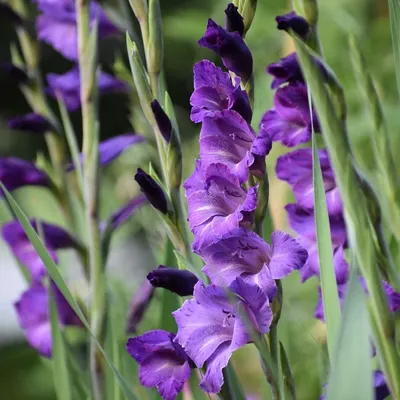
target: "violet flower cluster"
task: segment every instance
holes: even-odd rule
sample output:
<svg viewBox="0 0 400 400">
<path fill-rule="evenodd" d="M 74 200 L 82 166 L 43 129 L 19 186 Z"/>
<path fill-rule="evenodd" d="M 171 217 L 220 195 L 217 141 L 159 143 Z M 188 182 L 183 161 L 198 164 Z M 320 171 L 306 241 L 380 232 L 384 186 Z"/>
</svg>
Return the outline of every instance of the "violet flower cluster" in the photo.
<svg viewBox="0 0 400 400">
<path fill-rule="evenodd" d="M 227 10 L 227 17 L 232 16 L 235 20 L 227 24 L 229 31 L 209 20 L 206 32 L 198 43 L 218 54 L 227 70 L 223 70 L 206 59 L 194 65 L 194 92 L 190 98 L 192 122 L 201 123 L 199 143 L 200 157 L 196 162 L 194 171 L 184 184 L 188 208 L 188 222 L 194 237 L 192 248 L 205 262 L 203 270 L 211 283 L 201 281 L 188 271 L 179 271 L 163 266 L 149 274 L 148 279 L 155 287 L 163 287 L 181 295 L 193 295 L 173 315 L 179 328 L 176 335 L 161 331 L 152 331 L 128 341 L 127 350 L 140 365 L 139 376 L 142 385 L 157 388 L 164 399 L 173 400 L 190 376 L 190 367 L 206 368 L 200 387 L 208 393 L 219 393 L 224 382 L 222 370 L 226 367 L 233 352 L 254 340 L 254 335 L 262 335 L 268 332 L 273 319 L 273 313 L 270 306 L 277 292 L 276 280 L 286 277 L 294 270 L 302 268 L 307 258 L 307 251 L 288 234 L 276 231 L 271 235 L 271 244 L 266 243 L 263 238 L 253 231 L 259 186 L 253 183 L 265 174 L 265 157 L 271 149 L 271 137 L 262 129 L 257 136 L 251 125 L 252 112 L 248 96 L 243 86 L 252 74 L 252 59 L 250 51 L 238 31 L 230 31 L 241 25 L 232 3 Z"/>
<path fill-rule="evenodd" d="M 310 110 L 307 93 L 307 89 L 295 52 L 277 62 L 268 66 L 267 72 L 273 76 L 272 89 L 277 89 L 275 93 L 275 107 L 267 111 L 262 118 L 260 129 L 265 131 L 274 140 L 279 141 L 288 147 L 296 146 L 308 142 L 311 138 L 312 130 L 318 134 L 320 130 L 317 116 L 314 110 Z M 297 234 L 297 240 L 308 252 L 308 258 L 304 267 L 300 270 L 302 283 L 314 276 L 320 278 L 319 258 L 318 253 L 314 214 L 313 162 L 311 148 L 300 148 L 279 157 L 276 166 L 276 173 L 278 178 L 288 183 L 292 189 L 296 202 L 285 207 L 287 212 L 290 226 Z M 342 305 L 346 293 L 349 277 L 349 266 L 345 257 L 345 251 L 348 245 L 348 241 L 341 197 L 335 179 L 328 153 L 326 149 L 319 149 L 318 153 L 322 174 L 330 225 L 333 255 L 333 261 L 337 283 L 339 300 Z M 303 39 L 306 35 L 303 24 L 299 24 L 298 18 L 294 13 L 290 13 L 277 19 L 279 29 L 301 29 Z M 382 281 L 390 309 L 395 312 L 400 309 L 400 295 L 387 283 Z M 324 312 L 321 288 L 318 288 L 319 297 L 314 316 L 324 322 Z M 379 392 L 384 393 L 384 397 L 376 395 L 381 399 L 387 397 L 389 393 L 382 374 L 378 371 L 375 379 L 377 387 L 384 385 L 385 389 Z M 360 284 L 366 291 L 366 285 L 361 278 Z M 323 66 L 319 65 L 322 72 L 326 71 Z"/>
</svg>

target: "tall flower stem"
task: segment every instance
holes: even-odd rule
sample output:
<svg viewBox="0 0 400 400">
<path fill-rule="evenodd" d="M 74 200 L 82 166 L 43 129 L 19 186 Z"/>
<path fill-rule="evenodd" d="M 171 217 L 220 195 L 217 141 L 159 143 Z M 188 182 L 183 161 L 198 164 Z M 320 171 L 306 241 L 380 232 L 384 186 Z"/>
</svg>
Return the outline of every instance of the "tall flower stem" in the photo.
<svg viewBox="0 0 400 400">
<path fill-rule="evenodd" d="M 90 324 L 93 335 L 100 341 L 105 317 L 105 302 L 106 292 L 99 226 L 98 222 L 98 198 L 99 194 L 98 185 L 98 149 L 99 133 L 96 97 L 97 79 L 96 81 L 97 63 L 96 45 L 97 41 L 97 25 L 90 31 L 90 4 L 88 0 L 76 0 L 80 78 L 80 93 L 82 108 L 83 142 L 83 149 L 84 163 L 83 170 L 85 214 L 87 233 L 90 275 Z M 95 340 L 91 338 L 90 345 L 90 362 L 93 396 L 95 400 L 102 399 L 100 377 L 97 357 L 97 348 Z"/>
</svg>

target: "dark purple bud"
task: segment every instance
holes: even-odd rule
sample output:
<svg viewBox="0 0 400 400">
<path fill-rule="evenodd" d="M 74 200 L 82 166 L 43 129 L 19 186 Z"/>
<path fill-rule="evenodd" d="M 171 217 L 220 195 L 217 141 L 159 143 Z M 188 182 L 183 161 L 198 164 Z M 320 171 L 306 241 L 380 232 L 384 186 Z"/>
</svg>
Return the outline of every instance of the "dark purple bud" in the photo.
<svg viewBox="0 0 400 400">
<path fill-rule="evenodd" d="M 294 31 L 298 35 L 304 40 L 307 38 L 310 28 L 309 24 L 303 17 L 299 16 L 293 11 L 289 13 L 282 16 L 276 16 L 277 28 L 280 30 L 284 30 L 289 33 L 290 30 Z"/>
<path fill-rule="evenodd" d="M 5 18 L 9 20 L 14 24 L 19 26 L 23 24 L 24 20 L 23 19 L 12 7 L 7 4 L 3 2 L 0 2 L 0 15 Z"/>
<path fill-rule="evenodd" d="M 281 59 L 279 62 L 270 64 L 267 68 L 266 72 L 274 77 L 270 88 L 275 89 L 282 85 L 286 83 L 304 83 L 304 78 L 302 74 L 300 66 L 298 62 L 297 57 L 295 51 L 287 56 Z M 329 80 L 329 72 L 320 60 L 313 58 L 314 62 L 319 69 L 323 76 L 325 80 Z"/>
<path fill-rule="evenodd" d="M 172 125 L 170 120 L 168 116 L 163 109 L 157 100 L 156 99 L 151 102 L 151 107 L 155 118 L 159 129 L 166 142 L 169 143 L 171 138 L 172 129 Z"/>
<path fill-rule="evenodd" d="M 160 287 L 166 289 L 179 295 L 180 296 L 186 296 L 193 295 L 194 286 L 198 282 L 198 278 L 192 273 L 190 271 L 173 268 L 161 265 L 155 270 L 154 270 L 147 275 L 147 278 L 151 284 L 155 287 Z"/>
<path fill-rule="evenodd" d="M 28 82 L 29 78 L 27 74 L 24 70 L 9 62 L 1 62 L 0 65 L 0 70 L 4 73 L 2 74 L 6 75 L 12 79 L 19 84 L 24 84 Z"/>
<path fill-rule="evenodd" d="M 48 187 L 51 185 L 50 180 L 44 172 L 36 167 L 32 162 L 12 157 L 8 157 L 4 158 L 0 158 L 0 180 L 9 192 L 10 191 L 26 186 L 41 186 Z M 4 194 L 2 190 L 0 190 L 0 198 Z"/>
<path fill-rule="evenodd" d="M 139 288 L 133 297 L 129 309 L 129 313 L 127 327 L 127 333 L 136 333 L 137 326 L 142 319 L 145 312 L 149 305 L 154 293 L 155 288 L 146 279 Z"/>
<path fill-rule="evenodd" d="M 164 214 L 167 214 L 168 209 L 167 200 L 165 194 L 162 189 L 152 177 L 145 172 L 140 168 L 138 168 L 135 178 L 141 189 L 144 194 L 152 206 Z"/>
<path fill-rule="evenodd" d="M 225 67 L 240 77 L 245 82 L 249 79 L 252 74 L 253 68 L 253 61 L 251 53 L 246 44 L 238 32 L 230 33 L 217 24 L 211 19 L 209 19 L 206 31 L 204 35 L 198 42 L 200 46 L 205 47 L 213 51 L 222 58 L 223 63 Z"/>
<path fill-rule="evenodd" d="M 52 129 L 52 126 L 48 120 L 39 114 L 33 113 L 29 113 L 29 114 L 13 117 L 8 120 L 8 128 L 12 129 L 43 134 Z"/>
<path fill-rule="evenodd" d="M 229 32 L 238 32 L 243 38 L 244 30 L 244 25 L 243 18 L 238 11 L 238 9 L 233 3 L 229 3 L 226 9 L 225 8 L 226 20 L 226 30 Z"/>
</svg>

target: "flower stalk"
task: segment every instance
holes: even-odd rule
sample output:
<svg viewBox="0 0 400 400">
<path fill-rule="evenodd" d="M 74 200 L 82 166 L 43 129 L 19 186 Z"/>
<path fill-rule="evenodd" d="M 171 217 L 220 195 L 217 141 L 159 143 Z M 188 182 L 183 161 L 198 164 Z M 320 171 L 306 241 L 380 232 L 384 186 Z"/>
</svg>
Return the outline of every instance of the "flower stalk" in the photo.
<svg viewBox="0 0 400 400">
<path fill-rule="evenodd" d="M 96 99 L 97 47 L 97 22 L 90 30 L 89 1 L 85 0 L 76 0 L 79 64 L 81 84 L 80 93 L 82 108 L 83 142 L 83 154 L 85 161 L 83 168 L 84 196 L 90 275 L 90 324 L 94 337 L 100 341 L 105 319 L 106 297 L 106 288 L 105 284 L 101 242 L 101 237 L 99 229 L 98 202 L 98 179 L 99 163 L 98 156 L 99 130 Z M 102 399 L 100 371 L 97 356 L 97 347 L 95 339 L 91 338 L 90 343 L 90 365 L 94 400 Z"/>
</svg>

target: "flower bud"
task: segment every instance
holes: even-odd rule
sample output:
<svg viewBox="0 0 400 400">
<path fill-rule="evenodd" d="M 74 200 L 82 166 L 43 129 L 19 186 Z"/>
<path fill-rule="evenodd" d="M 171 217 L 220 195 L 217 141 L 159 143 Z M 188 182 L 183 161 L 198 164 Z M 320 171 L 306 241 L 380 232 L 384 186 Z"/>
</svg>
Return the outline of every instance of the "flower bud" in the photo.
<svg viewBox="0 0 400 400">
<path fill-rule="evenodd" d="M 154 270 L 147 275 L 147 278 L 151 284 L 155 287 L 160 287 L 168 290 L 181 296 L 188 296 L 193 294 L 194 285 L 198 282 L 198 278 L 192 273 L 190 271 L 173 268 L 161 265 L 155 270 Z"/>
<path fill-rule="evenodd" d="M 163 44 L 162 21 L 159 0 L 149 0 L 149 15 L 148 19 L 149 27 L 149 39 L 147 45 L 146 53 L 148 68 L 148 72 L 151 74 L 158 74 L 162 71 L 163 57 Z"/>
<path fill-rule="evenodd" d="M 304 40 L 306 40 L 310 31 L 310 27 L 307 21 L 303 17 L 299 16 L 293 11 L 289 13 L 282 16 L 276 16 L 277 28 L 279 30 L 284 30 L 289 33 L 289 30 L 292 30 Z"/>
<path fill-rule="evenodd" d="M 24 70 L 9 62 L 3 62 L 1 63 L 0 64 L 0 71 L 2 71 L 4 75 L 6 75 L 14 80 L 16 83 L 21 84 L 26 84 L 29 80 L 29 78 L 27 74 Z M 1 11 L 1 6 L 0 9 Z"/>
<path fill-rule="evenodd" d="M 229 32 L 238 32 L 243 38 L 244 30 L 244 25 L 243 18 L 238 11 L 238 9 L 233 3 L 229 3 L 226 9 L 225 10 L 226 18 L 225 29 Z"/>
<path fill-rule="evenodd" d="M 167 143 L 169 143 L 171 139 L 172 127 L 171 121 L 157 100 L 156 99 L 151 102 L 151 107 L 156 121 L 159 129 L 163 137 Z"/>
<path fill-rule="evenodd" d="M 166 196 L 163 190 L 152 177 L 145 172 L 140 168 L 138 168 L 135 179 L 139 185 L 141 190 L 144 194 L 153 207 L 160 211 L 160 212 L 167 215 L 168 209 L 168 205 Z"/>
<path fill-rule="evenodd" d="M 39 114 L 35 113 L 30 113 L 25 115 L 13 117 L 8 120 L 8 128 L 12 129 L 43 134 L 51 130 L 52 126 L 48 120 Z"/>
<path fill-rule="evenodd" d="M 198 42 L 200 46 L 205 47 L 213 51 L 221 57 L 225 67 L 240 77 L 241 77 L 245 84 L 252 75 L 253 67 L 253 60 L 251 52 L 239 33 L 235 32 L 232 33 L 228 32 L 220 26 L 215 23 L 212 19 L 209 19 L 206 31 L 204 35 Z"/>
<path fill-rule="evenodd" d="M 139 288 L 133 297 L 129 309 L 129 313 L 127 327 L 127 332 L 132 333 L 136 332 L 137 326 L 142 319 L 145 312 L 149 305 L 154 293 L 154 288 L 146 279 Z"/>
</svg>

